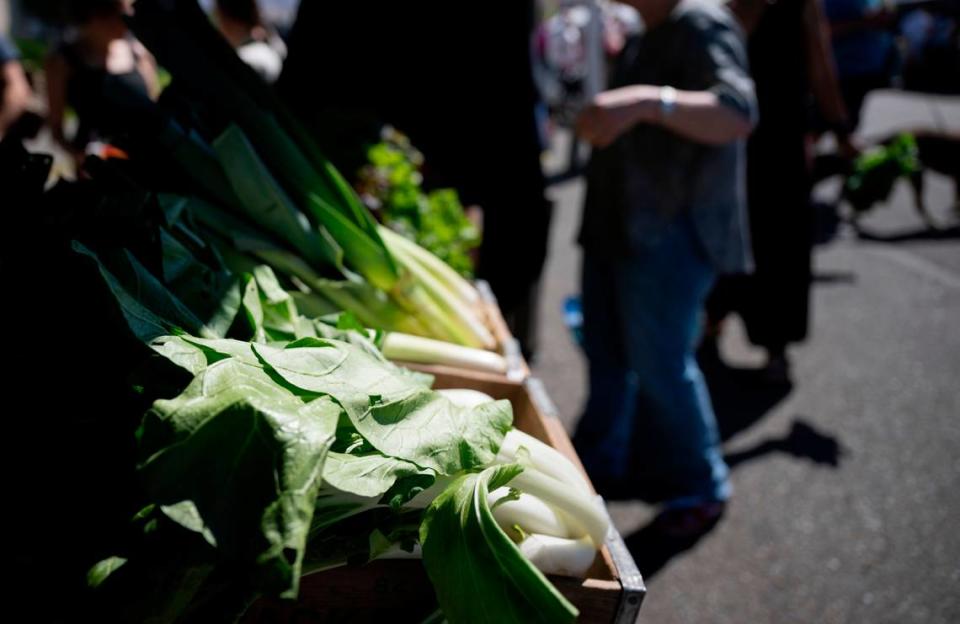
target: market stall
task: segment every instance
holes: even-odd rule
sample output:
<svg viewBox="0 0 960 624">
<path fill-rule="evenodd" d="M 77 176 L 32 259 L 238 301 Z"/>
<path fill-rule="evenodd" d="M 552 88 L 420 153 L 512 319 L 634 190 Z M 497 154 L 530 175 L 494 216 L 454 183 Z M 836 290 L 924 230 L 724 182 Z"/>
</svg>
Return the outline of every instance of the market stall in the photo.
<svg viewBox="0 0 960 624">
<path fill-rule="evenodd" d="M 110 525 L 124 528 L 98 537 L 86 575 L 89 592 L 77 612 L 124 621 L 194 622 L 363 621 L 445 618 L 449 622 L 634 622 L 645 590 L 636 567 L 582 468 L 542 385 L 531 374 L 488 286 L 472 281 L 402 231 L 376 219 L 348 179 L 327 160 L 296 119 L 219 38 L 194 1 L 140 1 L 132 24 L 136 33 L 174 79 L 159 103 L 130 95 L 131 150 L 120 158 L 87 158 L 82 181 L 59 181 L 44 190 L 51 162 L 8 143 L 1 152 L 4 175 L 13 174 L 17 227 L 42 235 L 51 259 L 77 279 L 58 306 L 78 305 L 71 292 L 89 292 L 89 317 L 108 328 L 88 357 L 109 356 L 107 395 L 95 425 L 123 444 L 113 460 L 128 477 Z M 39 332 L 37 345 L 53 344 L 53 337 Z"/>
</svg>

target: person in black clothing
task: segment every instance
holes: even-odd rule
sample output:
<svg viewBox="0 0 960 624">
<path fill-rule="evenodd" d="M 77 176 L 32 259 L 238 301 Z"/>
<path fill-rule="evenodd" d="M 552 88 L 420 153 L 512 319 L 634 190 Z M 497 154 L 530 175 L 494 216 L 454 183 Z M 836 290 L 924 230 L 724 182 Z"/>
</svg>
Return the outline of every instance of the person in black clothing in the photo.
<svg viewBox="0 0 960 624">
<path fill-rule="evenodd" d="M 9 127 L 20 118 L 21 114 L 25 111 L 31 96 L 31 90 L 19 60 L 19 53 L 10 41 L 0 34 L 0 138 L 4 135 Z"/>
<path fill-rule="evenodd" d="M 535 8 L 532 0 L 496 3 L 456 3 L 431 0 L 413 3 L 302 2 L 289 42 L 289 53 L 277 88 L 280 94 L 316 132 L 328 156 L 349 175 L 365 162 L 356 147 L 366 132 L 369 144 L 377 141 L 378 123 L 388 123 L 404 132 L 425 156 L 425 182 L 431 187 L 455 187 L 465 205 L 480 205 L 483 210 L 483 239 L 477 275 L 489 281 L 512 328 L 529 357 L 535 349 L 533 324 L 536 288 L 545 258 L 551 205 L 544 195 L 545 181 L 539 160 L 541 150 L 535 114 L 537 98 L 530 53 Z M 318 64 L 322 62 L 322 81 L 318 81 Z"/>
<path fill-rule="evenodd" d="M 789 379 L 788 344 L 804 340 L 808 334 L 813 226 L 806 141 L 808 93 L 812 93 L 837 136 L 841 153 L 851 157 L 857 151 L 850 143 L 846 110 L 838 87 L 827 30 L 819 0 L 734 0 L 730 6 L 749 34 L 749 58 L 759 106 L 759 122 L 748 142 L 747 171 L 748 201 L 755 268 L 753 275 L 725 277 L 718 282 L 707 304 L 708 325 L 704 344 L 707 352 L 716 355 L 716 342 L 724 317 L 734 310 L 742 316 L 751 342 L 766 349 L 768 357 L 765 373 L 774 381 Z"/>
<path fill-rule="evenodd" d="M 130 33 L 124 20 L 126 3 L 119 0 L 79 0 L 72 3 L 71 20 L 76 28 L 76 37 L 63 45 L 47 60 L 46 69 L 49 112 L 48 120 L 55 140 L 74 157 L 78 164 L 82 163 L 88 144 L 94 141 L 116 144 L 122 143 L 122 135 L 131 118 L 130 109 L 135 98 L 129 98 L 131 92 L 156 98 L 159 92 L 155 61 L 146 49 Z M 64 125 L 67 104 L 73 107 L 79 120 L 79 126 L 71 139 L 66 137 Z"/>
</svg>

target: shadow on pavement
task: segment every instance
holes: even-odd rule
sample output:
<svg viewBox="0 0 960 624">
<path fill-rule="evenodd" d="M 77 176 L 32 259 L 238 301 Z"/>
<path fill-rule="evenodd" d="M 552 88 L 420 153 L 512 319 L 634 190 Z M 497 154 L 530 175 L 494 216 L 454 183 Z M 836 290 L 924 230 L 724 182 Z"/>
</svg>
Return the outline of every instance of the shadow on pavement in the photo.
<svg viewBox="0 0 960 624">
<path fill-rule="evenodd" d="M 772 383 L 764 381 L 760 371 L 727 367 L 721 362 L 705 358 L 701 365 L 711 393 L 722 439 L 726 440 L 761 420 L 793 390 L 790 382 Z M 750 448 L 729 454 L 725 458 L 731 469 L 772 454 L 784 453 L 793 457 L 808 460 L 816 464 L 833 468 L 838 467 L 846 453 L 842 445 L 835 437 L 817 429 L 798 416 L 785 436 L 765 440 Z M 624 539 L 645 579 L 651 579 L 675 556 L 692 548 L 716 527 L 720 518 L 712 518 L 682 536 L 664 530 L 662 512 L 655 519 Z"/>
<path fill-rule="evenodd" d="M 773 382 L 765 380 L 761 370 L 730 367 L 719 360 L 711 357 L 700 357 L 700 366 L 707 384 L 719 427 L 721 439 L 725 441 L 759 421 L 790 394 L 794 385 L 788 380 Z"/>
<path fill-rule="evenodd" d="M 725 459 L 729 467 L 734 467 L 772 453 L 784 453 L 796 458 L 809 460 L 815 464 L 837 468 L 847 452 L 836 438 L 822 432 L 800 419 L 796 419 L 785 437 L 766 440 L 749 449 L 728 454 Z"/>
<path fill-rule="evenodd" d="M 960 225 L 954 225 L 946 228 L 922 228 L 905 231 L 892 234 L 881 234 L 862 229 L 858 232 L 858 238 L 865 241 L 889 243 L 896 243 L 916 241 L 952 240 L 960 238 Z"/>
<path fill-rule="evenodd" d="M 854 285 L 857 281 L 857 275 L 849 271 L 820 271 L 812 275 L 813 283 L 819 285 Z"/>
<path fill-rule="evenodd" d="M 653 577 L 675 556 L 694 547 L 701 539 L 714 529 L 719 522 L 719 518 L 711 522 L 700 531 L 692 535 L 684 536 L 667 535 L 659 526 L 656 520 L 652 522 L 625 538 L 625 543 L 633 556 L 641 574 L 647 582 Z"/>
</svg>

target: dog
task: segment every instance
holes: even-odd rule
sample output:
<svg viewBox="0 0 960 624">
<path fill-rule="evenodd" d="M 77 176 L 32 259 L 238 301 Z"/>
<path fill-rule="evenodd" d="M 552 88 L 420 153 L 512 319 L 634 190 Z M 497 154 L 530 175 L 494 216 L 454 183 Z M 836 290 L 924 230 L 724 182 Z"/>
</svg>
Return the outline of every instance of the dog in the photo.
<svg viewBox="0 0 960 624">
<path fill-rule="evenodd" d="M 960 133 L 934 133 L 927 131 L 915 133 L 919 159 L 923 168 L 935 171 L 944 175 L 951 179 L 953 184 L 953 210 L 956 216 L 960 219 Z M 923 177 L 922 172 L 918 175 L 913 176 L 911 180 L 916 208 L 929 224 L 930 220 L 923 198 Z"/>
<path fill-rule="evenodd" d="M 818 156 L 814 165 L 813 179 L 819 181 L 838 174 L 844 177 L 838 203 L 847 203 L 850 209 L 846 219 L 859 231 L 858 219 L 878 204 L 888 201 L 897 179 L 906 179 L 910 185 L 915 210 L 929 228 L 938 230 L 942 226 L 935 221 L 929 211 L 924 198 L 925 172 L 931 170 L 943 174 L 952 180 L 954 188 L 953 211 L 960 220 L 960 133 L 937 132 L 929 130 L 901 131 L 876 142 L 852 162 L 834 154 Z"/>
</svg>

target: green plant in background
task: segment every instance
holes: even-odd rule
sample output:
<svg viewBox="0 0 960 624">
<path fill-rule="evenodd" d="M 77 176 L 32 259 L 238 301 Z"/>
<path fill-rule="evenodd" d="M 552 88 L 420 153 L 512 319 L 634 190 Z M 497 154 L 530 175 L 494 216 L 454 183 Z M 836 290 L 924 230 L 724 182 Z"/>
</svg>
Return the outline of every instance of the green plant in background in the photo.
<svg viewBox="0 0 960 624">
<path fill-rule="evenodd" d="M 467 217 L 456 191 L 452 189 L 438 189 L 427 192 L 423 189 L 423 155 L 412 145 L 407 137 L 393 128 L 386 127 L 382 135 L 382 140 L 368 149 L 368 163 L 358 174 L 358 185 L 362 198 L 376 213 L 387 227 L 431 252 L 464 276 L 472 277 L 474 268 L 469 252 L 480 245 L 480 231 Z"/>
</svg>

